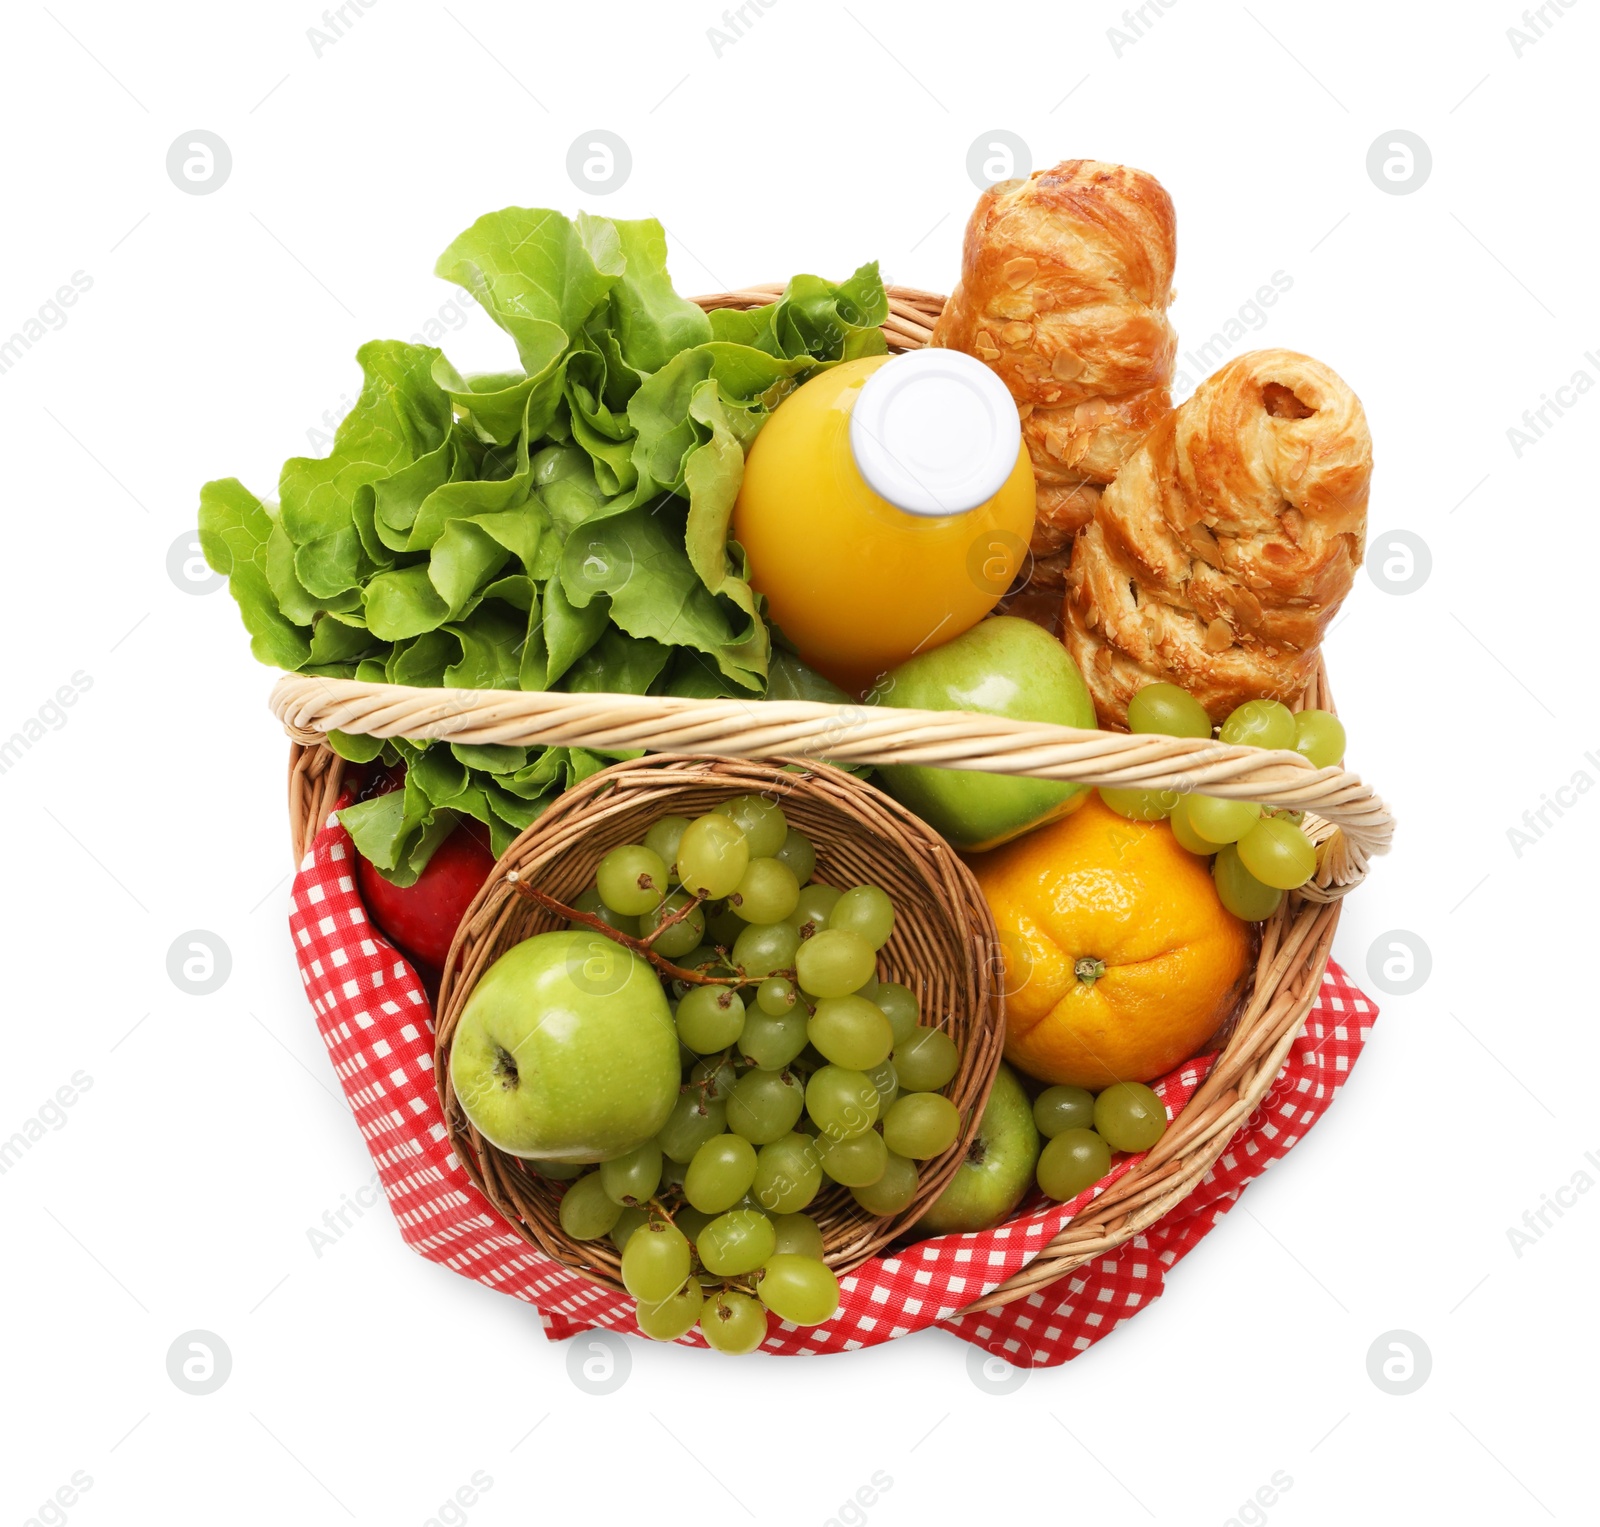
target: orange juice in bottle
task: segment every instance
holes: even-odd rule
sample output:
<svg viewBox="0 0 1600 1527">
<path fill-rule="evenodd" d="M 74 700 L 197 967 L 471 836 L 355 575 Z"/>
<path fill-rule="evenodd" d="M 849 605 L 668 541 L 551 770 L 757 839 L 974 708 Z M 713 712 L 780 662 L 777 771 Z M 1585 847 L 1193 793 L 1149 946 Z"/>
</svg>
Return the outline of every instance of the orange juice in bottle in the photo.
<svg viewBox="0 0 1600 1527">
<path fill-rule="evenodd" d="M 774 411 L 749 449 L 731 531 L 749 555 L 752 585 L 767 598 L 769 615 L 810 666 L 854 693 L 866 693 L 880 676 L 914 654 L 955 638 L 987 615 L 1025 564 L 1035 516 L 1035 486 L 1015 404 L 1003 383 L 980 361 L 951 349 L 926 349 L 895 357 L 877 356 L 841 363 L 802 385 Z"/>
</svg>

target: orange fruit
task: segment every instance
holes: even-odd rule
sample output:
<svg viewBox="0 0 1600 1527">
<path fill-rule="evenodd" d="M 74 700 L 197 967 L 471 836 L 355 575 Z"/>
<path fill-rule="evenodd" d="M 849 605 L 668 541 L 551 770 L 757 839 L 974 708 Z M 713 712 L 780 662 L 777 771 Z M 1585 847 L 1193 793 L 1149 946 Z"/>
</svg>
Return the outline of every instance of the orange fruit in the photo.
<svg viewBox="0 0 1600 1527">
<path fill-rule="evenodd" d="M 1222 907 L 1205 861 L 1182 848 L 1166 823 L 1138 824 L 1110 811 L 1093 793 L 1080 812 L 969 861 L 995 917 L 1003 951 L 1007 1013 L 1006 1059 L 1040 1081 L 1099 1089 L 1118 1081 L 1150 1081 L 1194 1056 L 1231 1013 L 1251 963 L 1249 927 Z"/>
</svg>

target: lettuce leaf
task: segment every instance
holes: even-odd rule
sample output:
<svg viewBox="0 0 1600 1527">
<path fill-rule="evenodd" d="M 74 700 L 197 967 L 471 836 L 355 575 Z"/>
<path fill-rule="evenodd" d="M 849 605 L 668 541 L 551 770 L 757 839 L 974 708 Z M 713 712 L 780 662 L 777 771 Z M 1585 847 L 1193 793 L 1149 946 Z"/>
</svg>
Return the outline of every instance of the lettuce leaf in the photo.
<svg viewBox="0 0 1600 1527">
<path fill-rule="evenodd" d="M 264 664 L 292 670 L 305 666 L 311 659 L 310 631 L 284 615 L 267 575 L 268 545 L 277 525 L 265 507 L 237 479 L 225 479 L 206 484 L 201 493 L 199 532 L 202 551 L 213 570 L 229 578 L 229 586 L 250 636 L 253 655 Z"/>
<path fill-rule="evenodd" d="M 227 577 L 257 660 L 287 670 L 427 686 L 752 696 L 826 692 L 822 682 L 773 644 L 742 548 L 727 538 L 747 451 L 774 406 L 821 368 L 887 348 L 880 327 L 889 309 L 875 263 L 839 283 L 797 275 L 775 302 L 750 312 L 705 312 L 673 290 L 660 223 L 511 207 L 481 217 L 441 254 L 435 273 L 469 291 L 515 346 L 516 366 L 466 377 L 436 348 L 380 339 L 360 347 L 361 391 L 325 457 L 287 460 L 273 506 L 230 478 L 201 489 L 200 540 L 210 566 Z M 460 813 L 485 823 L 498 853 L 559 794 L 615 757 L 578 748 L 522 749 L 376 740 L 335 734 L 329 741 L 346 759 L 407 765 L 405 789 L 345 808 L 343 818 L 361 852 L 398 884 L 411 884 Z"/>
<path fill-rule="evenodd" d="M 507 208 L 481 217 L 446 249 L 436 263 L 435 274 L 465 288 L 516 344 L 525 373 L 533 377 L 564 351 L 589 317 L 606 298 L 625 265 L 620 239 L 606 219 L 582 217 L 576 222 L 548 209 Z"/>
</svg>

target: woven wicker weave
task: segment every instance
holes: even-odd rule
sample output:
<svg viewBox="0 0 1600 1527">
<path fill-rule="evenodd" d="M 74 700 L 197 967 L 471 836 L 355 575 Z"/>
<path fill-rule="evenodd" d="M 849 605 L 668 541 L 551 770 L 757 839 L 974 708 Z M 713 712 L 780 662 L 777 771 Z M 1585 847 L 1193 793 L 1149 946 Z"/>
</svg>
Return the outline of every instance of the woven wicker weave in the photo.
<svg viewBox="0 0 1600 1527">
<path fill-rule="evenodd" d="M 624 840 L 630 811 L 662 812 L 662 773 L 685 777 L 673 789 L 716 789 L 712 781 L 748 780 L 747 768 L 727 760 L 829 757 L 840 761 L 922 763 L 1117 786 L 1192 791 L 1263 801 L 1307 812 L 1305 827 L 1319 846 L 1318 874 L 1263 925 L 1253 984 L 1207 1078 L 1155 1148 L 1073 1220 L 1029 1265 L 972 1308 L 983 1310 L 1019 1299 L 1135 1236 L 1190 1194 L 1267 1092 L 1314 1002 L 1338 919 L 1339 902 L 1389 844 L 1394 822 L 1383 802 L 1359 778 L 1338 768 L 1317 770 L 1300 756 L 1187 739 L 1080 731 L 974 715 L 788 702 L 722 701 L 612 695 L 424 690 L 295 675 L 278 681 L 271 704 L 291 737 L 289 808 L 294 851 L 303 854 L 339 796 L 344 766 L 323 741 L 328 731 L 526 745 L 562 744 L 687 756 L 616 767 L 616 799 L 592 778 L 563 797 L 513 845 L 502 865 L 540 865 L 541 880 L 587 874 L 604 849 Z M 548 1186 L 474 1141 L 441 1073 L 442 1097 L 470 1173 L 522 1235 L 568 1264 L 593 1259 L 558 1236 Z M 501 880 L 485 885 L 458 938 L 440 1005 L 440 1041 L 445 1043 L 473 978 L 509 942 L 548 925 Z M 943 931 L 909 964 L 910 947 L 889 953 L 890 971 L 933 981 L 941 994 L 959 990 L 947 957 L 960 940 L 993 936 L 954 874 L 931 896 L 946 912 Z M 984 956 L 976 952 L 967 972 L 970 1007 L 948 1014 L 968 1051 L 954 1091 L 965 1107 L 986 1096 L 997 1057 L 998 1024 L 984 1038 L 977 1016 L 989 1002 Z M 888 1242 L 913 1215 L 874 1224 L 839 1205 L 826 1214 L 830 1262 L 848 1268 Z M 895 287 L 885 330 L 892 351 L 925 345 L 944 299 Z M 817 769 L 813 827 L 838 849 L 843 841 L 827 814 L 854 811 L 874 793 L 834 770 Z M 703 308 L 750 307 L 771 301 L 782 288 L 766 285 L 697 299 Z M 938 858 L 913 818 L 884 802 L 885 815 L 930 864 Z M 921 1203 L 954 1171 L 957 1150 L 927 1173 Z M 1300 703 L 1333 708 L 1321 667 Z M 590 1266 L 590 1275 L 615 1287 L 614 1259 Z M 601 829 L 578 852 L 576 828 Z M 878 847 L 891 859 L 892 830 Z"/>
</svg>

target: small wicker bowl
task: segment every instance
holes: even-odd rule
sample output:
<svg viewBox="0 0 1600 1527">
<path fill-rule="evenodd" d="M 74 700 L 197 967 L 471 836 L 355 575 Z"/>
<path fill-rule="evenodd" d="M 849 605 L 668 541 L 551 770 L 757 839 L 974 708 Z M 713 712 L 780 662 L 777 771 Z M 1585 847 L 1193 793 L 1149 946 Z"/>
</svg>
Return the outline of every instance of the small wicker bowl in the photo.
<svg viewBox="0 0 1600 1527">
<path fill-rule="evenodd" d="M 961 1050 L 961 1067 L 946 1092 L 963 1112 L 963 1134 L 945 1154 L 922 1165 L 918 1194 L 901 1214 L 881 1219 L 860 1208 L 845 1189 L 828 1184 L 808 1210 L 822 1228 L 827 1263 L 842 1274 L 860 1264 L 914 1224 L 947 1184 L 971 1144 L 1002 1055 L 1003 1005 L 995 977 L 998 943 L 992 916 L 971 874 L 941 837 L 893 800 L 843 771 L 812 761 L 764 762 L 657 755 L 608 768 L 563 794 L 507 852 L 472 904 L 455 938 L 438 998 L 435 1044 L 436 1075 L 452 1146 L 473 1181 L 524 1239 L 560 1262 L 620 1291 L 619 1257 L 608 1240 L 577 1242 L 563 1234 L 557 1214 L 562 1188 L 482 1137 L 467 1119 L 450 1081 L 451 1039 L 468 998 L 486 968 L 513 945 L 535 934 L 563 927 L 558 915 L 515 893 L 508 871 L 568 906 L 592 882 L 599 860 L 615 846 L 640 841 L 652 822 L 669 812 L 693 818 L 742 793 L 760 793 L 778 801 L 791 825 L 808 835 L 817 850 L 816 880 L 843 889 L 862 882 L 880 885 L 896 904 L 896 928 L 879 955 L 879 976 L 904 983 L 919 996 L 923 1022 L 948 1031 Z"/>
</svg>

